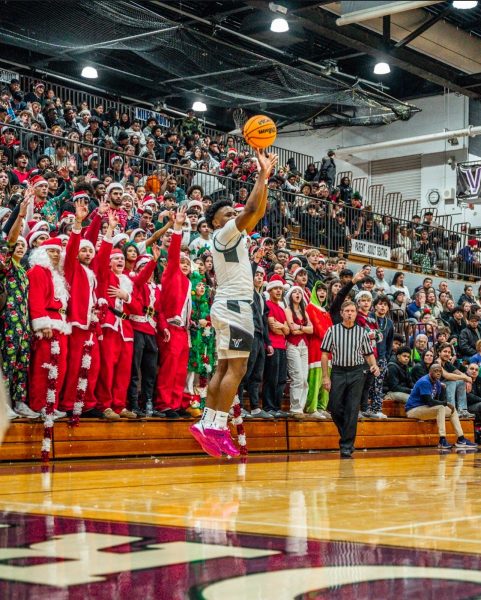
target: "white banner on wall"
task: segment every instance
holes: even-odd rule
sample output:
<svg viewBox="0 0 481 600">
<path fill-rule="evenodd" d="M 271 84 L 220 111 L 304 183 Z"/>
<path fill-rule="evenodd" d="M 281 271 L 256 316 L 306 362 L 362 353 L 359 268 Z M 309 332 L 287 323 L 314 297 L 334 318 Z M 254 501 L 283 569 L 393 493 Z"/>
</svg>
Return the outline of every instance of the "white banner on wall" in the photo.
<svg viewBox="0 0 481 600">
<path fill-rule="evenodd" d="M 356 240 L 352 240 L 351 245 L 351 253 L 376 259 L 380 259 L 388 261 L 392 260 L 391 259 L 391 249 L 386 246 L 373 243 L 366 241 Z"/>
<path fill-rule="evenodd" d="M 0 80 L 1 82 L 10 83 L 11 80 L 15 78 L 19 80 L 19 73 L 4 69 L 0 69 Z"/>
</svg>

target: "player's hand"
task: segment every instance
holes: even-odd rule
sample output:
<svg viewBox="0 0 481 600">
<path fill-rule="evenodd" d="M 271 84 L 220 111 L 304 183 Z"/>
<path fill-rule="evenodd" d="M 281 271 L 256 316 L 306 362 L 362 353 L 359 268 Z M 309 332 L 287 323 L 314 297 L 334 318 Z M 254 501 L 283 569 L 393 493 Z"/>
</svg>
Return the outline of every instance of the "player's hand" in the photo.
<svg viewBox="0 0 481 600">
<path fill-rule="evenodd" d="M 259 164 L 260 170 L 264 177 L 269 175 L 277 163 L 278 161 L 278 155 L 274 154 L 268 154 L 262 149 L 255 149 L 255 153 Z"/>
<path fill-rule="evenodd" d="M 323 378 L 323 380 L 322 385 L 325 390 L 329 392 L 331 389 L 331 380 L 328 376 L 327 378 Z"/>
</svg>

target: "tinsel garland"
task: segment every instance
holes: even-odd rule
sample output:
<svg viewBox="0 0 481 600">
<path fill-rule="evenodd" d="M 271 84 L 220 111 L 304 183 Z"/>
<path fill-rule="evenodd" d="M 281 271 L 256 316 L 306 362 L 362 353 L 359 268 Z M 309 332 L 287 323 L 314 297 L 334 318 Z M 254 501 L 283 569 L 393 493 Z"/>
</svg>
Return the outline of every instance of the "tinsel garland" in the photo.
<svg viewBox="0 0 481 600">
<path fill-rule="evenodd" d="M 237 437 L 240 451 L 241 455 L 247 455 L 248 451 L 246 441 L 246 437 L 243 423 L 243 419 L 241 415 L 241 407 L 239 397 L 236 395 L 234 399 L 232 407 L 233 411 L 233 418 L 231 419 L 232 423 L 236 426 Z"/>
<path fill-rule="evenodd" d="M 73 407 L 72 416 L 69 422 L 69 426 L 74 427 L 79 425 L 80 416 L 84 405 L 84 401 L 88 385 L 88 375 L 92 361 L 92 357 L 91 355 L 94 344 L 93 338 L 94 334 L 92 331 L 89 339 L 84 342 L 83 347 L 83 352 L 77 387 L 76 400 Z"/>
<path fill-rule="evenodd" d="M 53 416 L 56 399 L 56 389 L 58 377 L 58 367 L 59 361 L 60 345 L 54 334 L 50 344 L 50 362 L 42 364 L 42 368 L 48 369 L 47 382 L 47 388 L 44 427 L 44 437 L 42 443 L 41 458 L 44 463 L 49 462 L 54 423 Z"/>
</svg>

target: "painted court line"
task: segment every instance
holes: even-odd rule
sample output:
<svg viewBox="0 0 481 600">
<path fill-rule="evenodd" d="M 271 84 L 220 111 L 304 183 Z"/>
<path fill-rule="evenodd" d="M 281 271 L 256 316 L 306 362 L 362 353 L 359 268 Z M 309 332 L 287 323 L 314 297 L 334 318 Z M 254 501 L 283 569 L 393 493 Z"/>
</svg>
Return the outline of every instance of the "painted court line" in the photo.
<svg viewBox="0 0 481 600">
<path fill-rule="evenodd" d="M 8 503 L 8 510 L 17 510 L 13 506 L 24 508 L 29 508 L 35 510 L 57 510 L 61 511 L 68 510 L 72 511 L 73 515 L 58 515 L 62 516 L 78 518 L 82 511 L 93 511 L 101 513 L 119 513 L 133 516 L 165 518 L 167 519 L 186 520 L 186 517 L 166 513 L 139 511 L 132 511 L 108 508 L 104 508 L 91 506 L 86 507 L 78 505 L 71 506 L 50 503 L 45 505 L 32 503 L 23 503 L 16 502 L 12 503 Z M 306 532 L 329 533 L 329 532 L 336 533 L 367 536 L 372 535 L 376 535 L 387 538 L 396 538 L 398 537 L 413 540 L 430 540 L 481 545 L 481 540 L 476 540 L 428 535 L 424 535 L 391 533 L 374 530 L 361 530 L 327 527 L 311 526 L 296 524 L 296 529 L 301 529 Z M 284 524 L 234 519 L 238 525 L 251 526 L 256 527 L 261 526 L 276 528 L 286 528 Z M 204 519 L 215 528 L 215 524 L 223 523 L 228 524 L 232 522 L 232 518 L 210 517 Z M 7 504 L 0 500 L 0 504 Z"/>
</svg>

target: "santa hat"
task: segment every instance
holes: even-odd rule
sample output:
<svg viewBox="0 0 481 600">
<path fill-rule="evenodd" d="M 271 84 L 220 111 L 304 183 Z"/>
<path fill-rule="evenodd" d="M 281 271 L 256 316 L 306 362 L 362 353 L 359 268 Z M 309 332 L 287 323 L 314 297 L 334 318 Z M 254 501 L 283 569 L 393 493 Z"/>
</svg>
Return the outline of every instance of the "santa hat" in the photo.
<svg viewBox="0 0 481 600">
<path fill-rule="evenodd" d="M 146 200 L 144 199 L 143 203 L 143 207 L 150 207 L 157 208 L 158 206 L 158 204 L 155 198 L 151 197 Z"/>
<path fill-rule="evenodd" d="M 37 89 L 39 87 L 44 87 L 45 89 L 45 83 L 41 81 L 39 81 L 34 84 L 34 89 Z"/>
<path fill-rule="evenodd" d="M 231 148 L 228 149 L 227 154 L 232 154 L 232 153 L 236 155 L 237 155 L 237 151 L 236 149 L 231 147 Z"/>
<path fill-rule="evenodd" d="M 32 187 L 35 188 L 43 184 L 48 185 L 48 184 L 47 180 L 42 176 L 40 175 L 36 175 L 30 179 L 29 182 Z"/>
<path fill-rule="evenodd" d="M 60 234 L 57 236 L 64 244 L 64 242 L 68 242 L 69 238 L 69 236 L 65 234 Z"/>
<path fill-rule="evenodd" d="M 138 257 L 135 264 L 135 268 L 138 269 L 142 268 L 143 266 L 151 261 L 153 257 L 151 255 L 147 254 L 143 254 Z"/>
<path fill-rule="evenodd" d="M 73 193 L 73 201 L 85 200 L 90 201 L 90 198 L 87 192 L 82 190 L 80 190 Z"/>
<path fill-rule="evenodd" d="M 89 166 L 92 160 L 96 159 L 97 160 L 99 159 L 99 155 L 97 153 L 93 153 L 89 155 L 87 159 L 87 165 Z"/>
<path fill-rule="evenodd" d="M 365 290 L 362 290 L 356 294 L 355 297 L 355 302 L 357 303 L 360 299 L 364 297 L 368 297 L 371 301 L 372 299 L 372 295 L 369 291 Z"/>
<path fill-rule="evenodd" d="M 270 278 L 270 279 L 268 283 L 267 282 L 266 291 L 270 292 L 270 290 L 275 288 L 278 287 L 284 288 L 284 281 L 279 275 L 275 274 Z"/>
<path fill-rule="evenodd" d="M 92 242 L 84 238 L 80 240 L 79 249 L 88 248 L 90 248 L 95 254 L 95 248 Z"/>
<path fill-rule="evenodd" d="M 49 225 L 47 221 L 43 220 L 37 221 L 33 220 L 29 220 L 27 224 L 29 231 L 30 234 L 39 231 L 43 226 L 44 228 L 45 226 L 47 234 L 49 231 Z"/>
<path fill-rule="evenodd" d="M 244 205 L 240 203 L 236 203 L 234 206 L 234 210 L 237 212 L 238 212 L 242 211 L 245 207 Z"/>
<path fill-rule="evenodd" d="M 70 217 L 75 216 L 72 212 L 67 211 L 63 211 L 63 212 L 60 217 L 59 222 L 62 222 Z"/>
<path fill-rule="evenodd" d="M 189 209 L 193 207 L 197 207 L 203 210 L 203 205 L 201 201 L 197 200 L 190 200 L 188 203 L 187 208 Z"/>
<path fill-rule="evenodd" d="M 113 164 L 116 160 L 120 160 L 123 165 L 124 160 L 123 159 L 120 155 L 115 155 L 111 158 L 110 163 L 112 167 L 113 165 Z"/>
<path fill-rule="evenodd" d="M 45 235 L 49 236 L 49 233 L 43 230 L 39 230 L 34 232 L 30 232 L 26 237 L 27 245 L 28 243 L 29 248 L 32 248 L 33 246 L 34 241 L 39 237 L 43 235 Z"/>
<path fill-rule="evenodd" d="M 40 247 L 45 250 L 53 249 L 56 250 L 60 250 L 60 252 L 63 248 L 62 240 L 58 237 L 53 237 L 55 238 L 50 238 L 41 243 Z"/>
<path fill-rule="evenodd" d="M 259 266 L 257 266 L 256 271 L 256 273 L 259 272 L 265 275 L 265 269 L 263 267 Z"/>
<path fill-rule="evenodd" d="M 476 239 L 471 239 L 468 241 L 468 245 L 471 247 L 475 247 L 479 244 L 478 243 Z"/>
<path fill-rule="evenodd" d="M 111 251 L 110 256 L 110 258 L 113 258 L 118 255 L 124 256 L 122 250 L 117 248 L 113 248 Z"/>
<path fill-rule="evenodd" d="M 28 246 L 26 238 L 22 237 L 24 236 L 19 235 L 17 239 L 17 242 L 15 243 L 22 242 L 27 246 Z"/>
<path fill-rule="evenodd" d="M 119 189 L 119 190 L 123 191 L 123 186 L 118 182 L 113 182 L 109 184 L 106 189 L 106 194 L 108 195 L 109 193 L 115 189 Z"/>
<path fill-rule="evenodd" d="M 295 279 L 298 274 L 302 271 L 306 273 L 307 273 L 307 271 L 304 267 L 300 266 L 292 272 L 292 278 Z"/>
<path fill-rule="evenodd" d="M 140 228 L 137 228 L 133 230 L 130 235 L 130 241 L 134 241 L 135 237 L 138 233 L 146 233 L 144 229 Z"/>
<path fill-rule="evenodd" d="M 129 237 L 128 234 L 124 233 L 122 233 L 115 235 L 112 239 L 112 243 L 113 247 L 117 246 L 121 241 L 129 241 Z"/>
<path fill-rule="evenodd" d="M 302 299 L 306 298 L 305 297 L 304 294 L 304 290 L 299 286 L 295 285 L 288 290 L 284 299 L 284 301 L 287 305 L 291 296 L 293 292 L 297 291 L 301 293 Z"/>
</svg>

